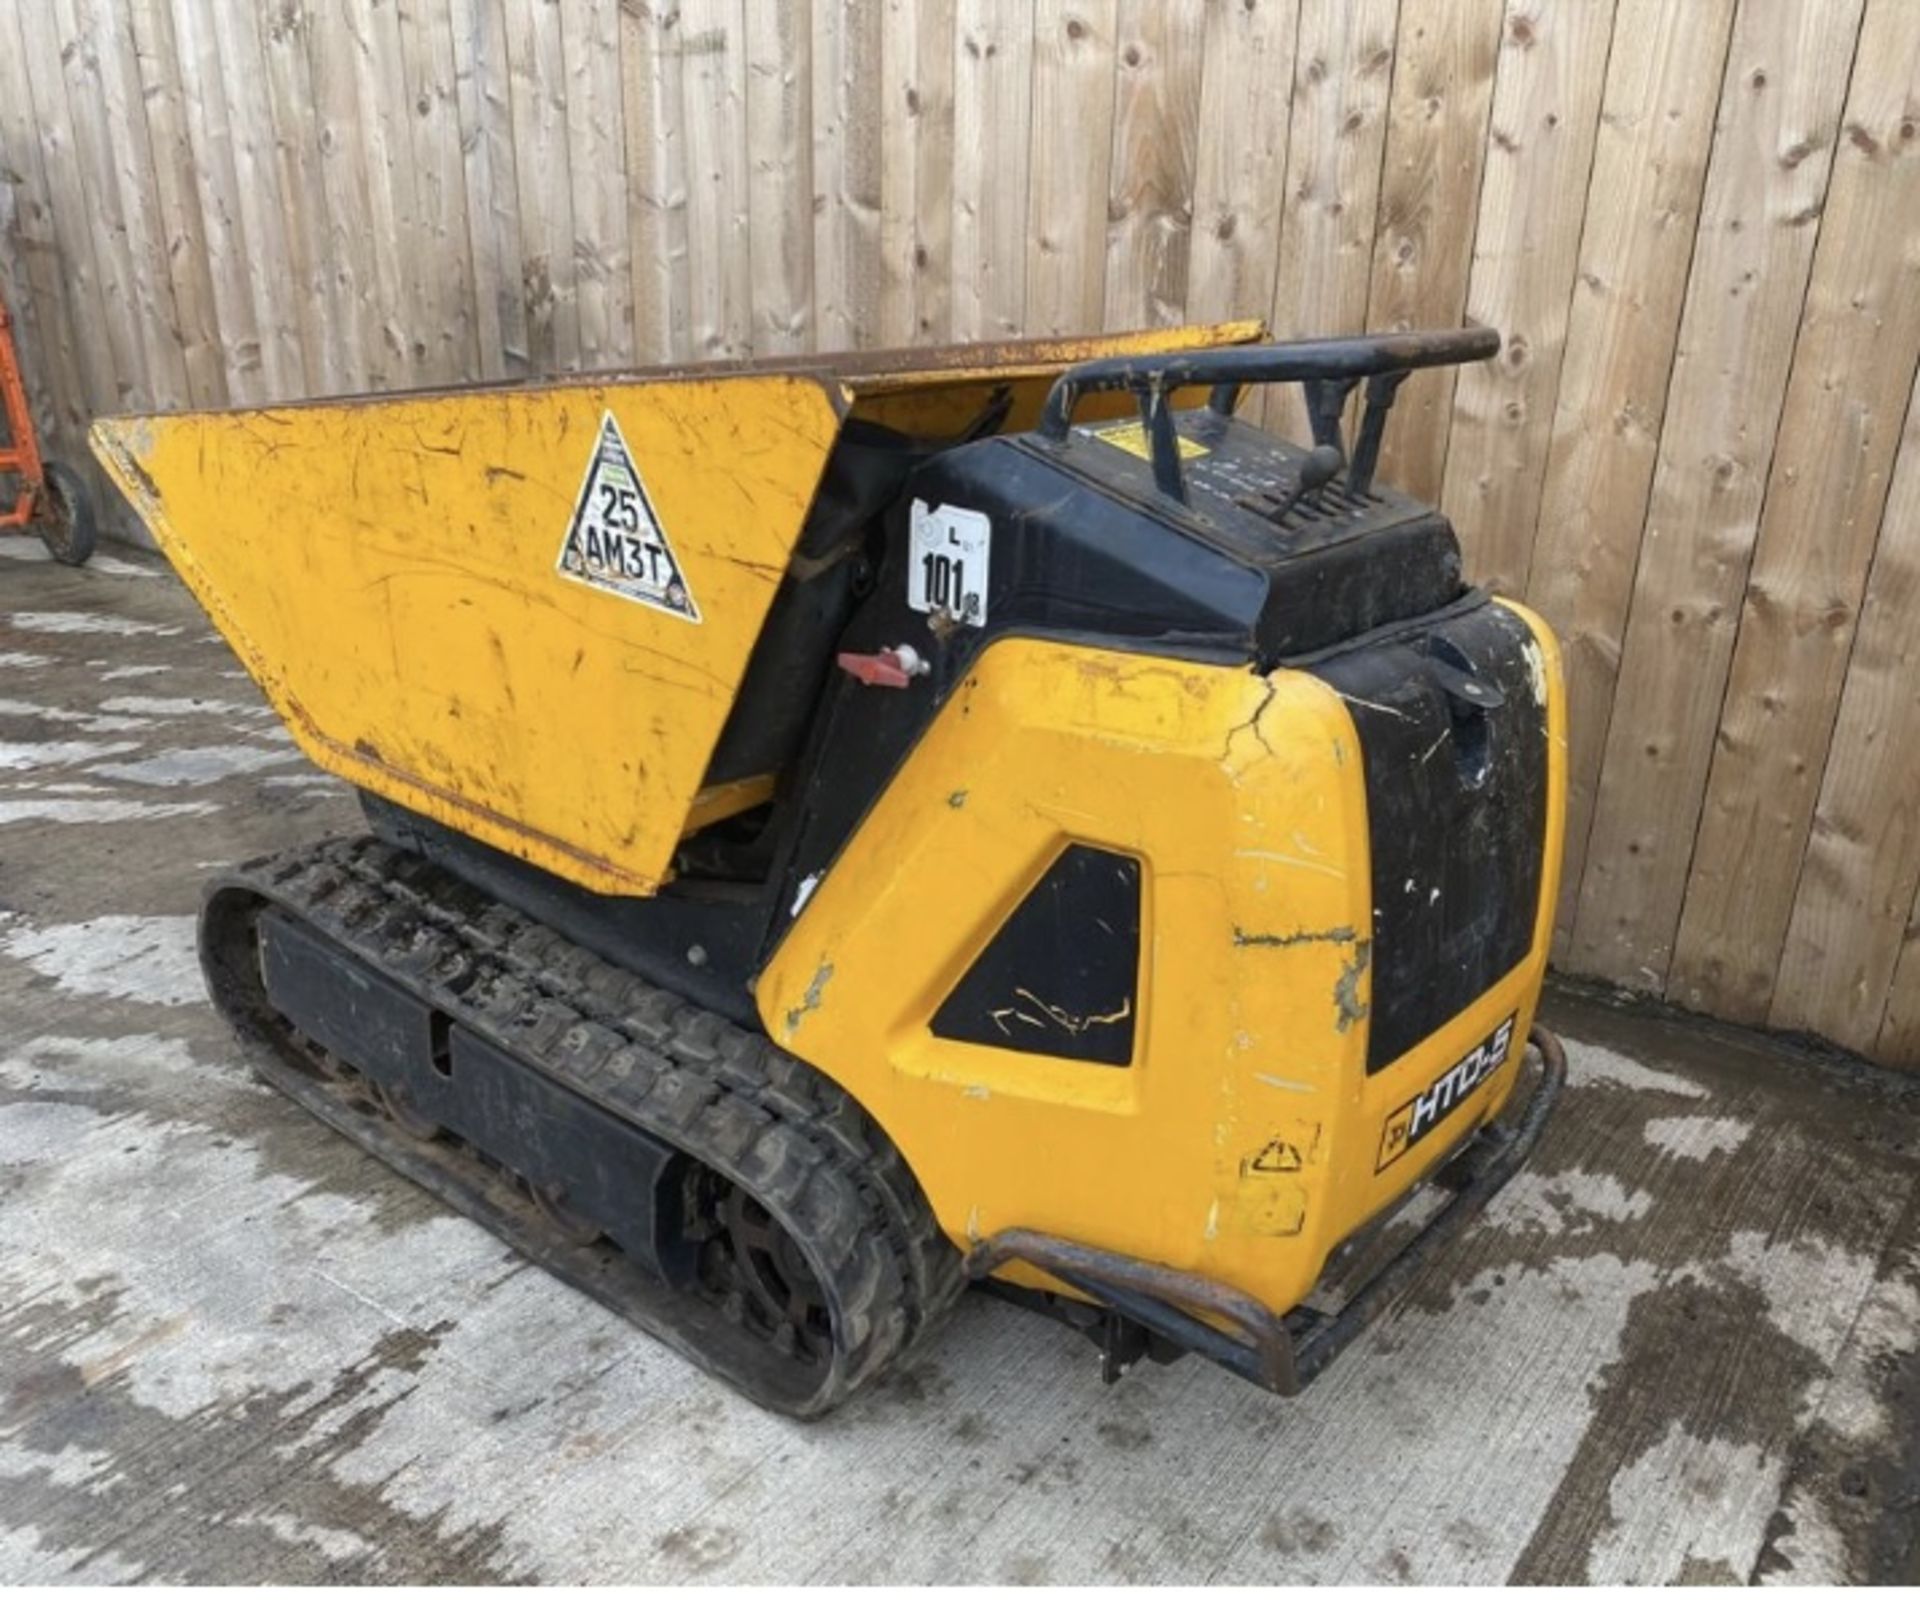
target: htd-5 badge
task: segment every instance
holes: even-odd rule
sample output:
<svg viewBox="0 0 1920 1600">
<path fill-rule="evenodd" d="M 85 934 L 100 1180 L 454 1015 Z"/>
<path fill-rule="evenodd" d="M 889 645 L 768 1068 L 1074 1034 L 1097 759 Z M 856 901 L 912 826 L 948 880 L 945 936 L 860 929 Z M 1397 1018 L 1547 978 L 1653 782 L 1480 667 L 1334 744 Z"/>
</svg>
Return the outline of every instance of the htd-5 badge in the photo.
<svg viewBox="0 0 1920 1600">
<path fill-rule="evenodd" d="M 1383 1171 L 1421 1141 L 1505 1063 L 1513 1042 L 1518 1013 L 1509 1016 L 1487 1037 L 1432 1082 L 1425 1090 L 1395 1110 L 1387 1119 L 1383 1129 L 1376 1171 Z"/>
</svg>

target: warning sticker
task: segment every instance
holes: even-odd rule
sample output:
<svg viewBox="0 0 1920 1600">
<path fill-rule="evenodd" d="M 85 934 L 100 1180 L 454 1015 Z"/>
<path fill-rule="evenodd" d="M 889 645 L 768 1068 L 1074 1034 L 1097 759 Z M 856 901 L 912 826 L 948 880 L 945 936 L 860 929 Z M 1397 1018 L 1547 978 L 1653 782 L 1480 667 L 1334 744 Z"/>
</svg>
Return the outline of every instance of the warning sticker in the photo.
<svg viewBox="0 0 1920 1600">
<path fill-rule="evenodd" d="M 672 548 L 659 523 L 625 441 L 611 412 L 605 413 L 592 458 L 586 472 L 556 568 L 563 575 L 697 623 L 702 619 Z"/>
<path fill-rule="evenodd" d="M 1076 431 L 1145 460 L 1151 460 L 1151 453 L 1144 426 L 1140 421 L 1119 421 L 1079 427 Z M 1178 453 L 1183 460 L 1206 456 L 1211 453 L 1207 447 L 1183 435 L 1177 435 Z"/>
</svg>

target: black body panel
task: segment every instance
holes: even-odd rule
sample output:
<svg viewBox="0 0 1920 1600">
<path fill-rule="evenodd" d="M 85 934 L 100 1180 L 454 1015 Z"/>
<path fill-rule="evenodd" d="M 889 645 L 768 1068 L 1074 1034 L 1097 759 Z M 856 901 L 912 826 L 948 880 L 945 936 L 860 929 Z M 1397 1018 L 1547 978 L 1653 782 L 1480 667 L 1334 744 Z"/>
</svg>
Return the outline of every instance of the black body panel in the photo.
<svg viewBox="0 0 1920 1600">
<path fill-rule="evenodd" d="M 904 611 L 906 527 L 910 500 L 983 512 L 992 520 L 992 567 L 984 627 L 957 627 L 945 643 L 968 656 L 1004 632 L 1079 637 L 1191 659 L 1247 662 L 1259 669 L 1449 603 L 1462 593 L 1458 544 L 1445 518 L 1385 488 L 1353 495 L 1339 479 L 1300 493 L 1308 453 L 1235 419 L 1202 410 L 1181 414 L 1177 429 L 1190 450 L 1185 503 L 1158 494 L 1148 463 L 1124 446 L 1126 423 L 1076 428 L 1058 445 L 1031 434 L 989 439 L 943 453 L 913 475 L 891 517 L 875 601 Z M 916 648 L 928 630 L 926 617 L 909 612 Z"/>
<path fill-rule="evenodd" d="M 1008 401 L 1002 391 L 962 436 L 948 440 L 918 439 L 858 418 L 847 421 L 826 463 L 796 547 L 757 640 L 732 709 L 711 757 L 704 781 L 711 784 L 782 770 L 796 753 L 810 721 L 840 633 L 871 581 L 871 532 L 896 499 L 910 474 L 934 455 L 965 442 L 1004 419 Z"/>
<path fill-rule="evenodd" d="M 1203 409 L 1178 414 L 1175 425 L 1184 452 L 1186 500 L 1177 502 L 1157 491 L 1149 461 L 1112 441 L 1138 437 L 1135 424 L 1096 424 L 1074 429 L 1057 445 L 1032 434 L 995 443 L 1001 451 L 1020 451 L 1084 486 L 1092 501 L 1033 491 L 1024 502 L 1007 500 L 1004 514 L 1043 529 L 1044 542 L 1079 540 L 1102 547 L 1135 520 L 1154 532 L 1140 534 L 1157 558 L 1138 563 L 1144 576 L 1157 577 L 1163 563 L 1174 562 L 1182 591 L 1192 583 L 1188 570 L 1205 571 L 1220 563 L 1254 582 L 1235 582 L 1222 607 L 1234 632 L 1235 656 L 1266 670 L 1288 656 L 1309 652 L 1444 605 L 1462 592 L 1460 553 L 1452 529 L 1440 515 L 1381 485 L 1355 494 L 1340 477 L 1302 491 L 1310 454 L 1236 419 Z M 965 504 L 992 510 L 996 485 L 1013 477 L 1005 462 L 957 451 L 916 480 L 916 492 L 947 491 L 942 472 Z M 1070 608 L 1055 623 L 1072 632 L 1084 625 Z"/>
<path fill-rule="evenodd" d="M 942 1038 L 1113 1066 L 1129 1066 L 1133 1056 L 1140 946 L 1140 868 L 1132 857 L 1078 844 L 1068 846 L 1009 916 L 936 1012 L 930 1030 Z"/>
<path fill-rule="evenodd" d="M 366 791 L 359 792 L 362 808 L 376 837 L 428 859 L 596 953 L 743 1026 L 760 1029 L 749 986 L 758 965 L 772 912 L 768 886 L 700 883 L 670 884 L 657 896 L 642 898 L 599 895 Z"/>
<path fill-rule="evenodd" d="M 1535 681 L 1539 660 L 1529 628 L 1514 612 L 1487 603 L 1323 660 L 1311 669 L 1343 696 L 1361 739 L 1367 794 L 1374 917 L 1368 1070 L 1379 1071 L 1455 1015 L 1523 959 L 1533 941 L 1545 842 L 1548 770 L 1545 713 Z"/>
<path fill-rule="evenodd" d="M 283 914 L 265 918 L 261 931 L 261 976 L 267 997 L 309 1038 L 385 1085 L 433 1094 L 433 1076 L 447 1070 L 450 1048 L 441 1019 L 384 976 L 355 962 L 335 959 L 326 943 Z"/>
</svg>

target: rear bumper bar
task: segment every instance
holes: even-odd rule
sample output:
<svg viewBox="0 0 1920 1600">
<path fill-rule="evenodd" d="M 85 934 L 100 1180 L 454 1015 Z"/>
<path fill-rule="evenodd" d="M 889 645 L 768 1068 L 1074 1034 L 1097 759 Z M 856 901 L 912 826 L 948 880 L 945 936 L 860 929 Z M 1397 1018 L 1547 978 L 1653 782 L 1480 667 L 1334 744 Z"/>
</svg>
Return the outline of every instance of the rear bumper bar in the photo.
<svg viewBox="0 0 1920 1600">
<path fill-rule="evenodd" d="M 1039 1269 L 1158 1339 L 1200 1355 L 1275 1393 L 1295 1396 L 1404 1292 L 1432 1256 L 1455 1238 L 1526 1163 L 1565 1088 L 1566 1062 L 1562 1043 L 1549 1031 L 1536 1025 L 1528 1039 L 1540 1062 L 1537 1080 L 1519 1118 L 1483 1127 L 1431 1180 L 1453 1194 L 1408 1242 L 1356 1287 L 1337 1312 L 1319 1312 L 1303 1306 L 1279 1316 L 1251 1296 L 1211 1280 L 1028 1230 L 1006 1230 L 980 1243 L 967 1256 L 968 1274 L 978 1281 L 1016 1260 Z"/>
</svg>

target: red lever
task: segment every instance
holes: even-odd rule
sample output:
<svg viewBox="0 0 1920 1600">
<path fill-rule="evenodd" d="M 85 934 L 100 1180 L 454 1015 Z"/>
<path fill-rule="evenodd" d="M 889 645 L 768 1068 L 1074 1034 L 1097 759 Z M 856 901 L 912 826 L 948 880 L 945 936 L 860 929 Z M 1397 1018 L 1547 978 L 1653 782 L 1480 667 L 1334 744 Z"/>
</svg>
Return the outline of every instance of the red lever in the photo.
<svg viewBox="0 0 1920 1600">
<path fill-rule="evenodd" d="M 907 688 L 911 681 L 911 674 L 894 649 L 870 654 L 840 652 L 837 657 L 838 667 L 866 685 L 893 688 Z"/>
</svg>

